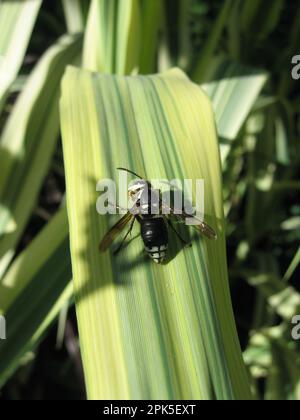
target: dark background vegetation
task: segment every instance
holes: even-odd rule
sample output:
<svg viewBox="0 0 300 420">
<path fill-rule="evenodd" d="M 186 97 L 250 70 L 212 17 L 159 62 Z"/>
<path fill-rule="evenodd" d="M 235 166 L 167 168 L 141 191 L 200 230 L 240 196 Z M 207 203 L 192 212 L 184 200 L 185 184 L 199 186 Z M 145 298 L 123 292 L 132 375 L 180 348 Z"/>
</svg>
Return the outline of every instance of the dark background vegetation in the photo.
<svg viewBox="0 0 300 420">
<path fill-rule="evenodd" d="M 278 161 L 276 156 L 257 150 L 254 155 L 246 151 L 241 142 L 237 141 L 233 155 L 241 159 L 241 167 L 233 177 L 229 173 L 224 173 L 224 198 L 232 202 L 232 209 L 228 216 L 228 260 L 234 309 L 242 348 L 246 348 L 258 309 L 259 291 L 249 283 L 248 278 L 268 271 L 268 256 L 278 276 L 282 277 L 299 247 L 300 232 L 299 227 L 287 230 L 281 228 L 282 223 L 292 217 L 300 217 L 299 187 L 286 189 L 273 195 L 268 203 L 261 202 L 259 197 L 252 198 L 254 209 L 249 213 L 250 194 L 240 194 L 238 187 L 242 182 L 246 183 L 253 166 L 264 168 L 267 162 L 276 164 L 277 179 L 283 179 L 289 182 L 299 180 L 300 173 L 298 148 L 299 138 L 300 79 L 297 83 L 291 80 L 291 57 L 300 52 L 300 42 L 298 42 L 299 50 L 295 51 L 295 38 L 300 41 L 300 35 L 291 31 L 295 26 L 295 16 L 299 15 L 300 1 L 285 1 L 272 26 L 264 28 L 264 10 L 254 17 L 254 21 L 248 22 L 247 31 L 238 28 L 227 27 L 217 49 L 217 53 L 226 55 L 240 64 L 267 70 L 271 74 L 266 90 L 266 94 L 281 97 L 294 108 L 289 127 L 291 140 L 288 162 Z M 57 324 L 53 325 L 37 351 L 32 361 L 18 371 L 9 381 L 1 393 L 1 399 L 85 399 L 84 387 L 74 308 L 69 310 L 63 341 L 57 344 Z M 59 207 L 65 191 L 63 162 L 61 144 L 59 143 L 48 175 L 44 183 L 37 206 L 19 246 L 19 251 L 25 248 Z M 23 74 L 29 73 L 43 52 L 61 35 L 66 32 L 65 21 L 60 0 L 45 1 L 36 24 L 22 71 Z M 188 37 L 184 42 L 189 51 L 191 62 L 196 61 L 216 19 L 223 4 L 222 0 L 187 0 L 187 17 L 186 21 Z M 182 46 L 177 36 L 180 19 L 179 3 L 173 0 L 167 0 L 168 39 L 174 59 Z M 237 259 L 237 252 L 242 241 L 252 236 L 248 229 L 253 230 L 253 237 L 250 242 L 250 251 L 241 259 Z M 266 320 L 265 315 L 258 321 L 263 327 L 279 325 L 281 321 L 280 316 Z M 300 291 L 299 280 L 299 266 L 290 280 L 291 284 Z M 7 113 L 16 98 L 15 93 L 8 99 Z M 264 392 L 264 378 L 259 380 L 261 396 Z M 266 113 L 265 118 L 272 118 L 271 114 Z M 279 103 L 277 110 L 284 106 Z M 264 130 L 261 134 L 263 142 Z"/>
</svg>

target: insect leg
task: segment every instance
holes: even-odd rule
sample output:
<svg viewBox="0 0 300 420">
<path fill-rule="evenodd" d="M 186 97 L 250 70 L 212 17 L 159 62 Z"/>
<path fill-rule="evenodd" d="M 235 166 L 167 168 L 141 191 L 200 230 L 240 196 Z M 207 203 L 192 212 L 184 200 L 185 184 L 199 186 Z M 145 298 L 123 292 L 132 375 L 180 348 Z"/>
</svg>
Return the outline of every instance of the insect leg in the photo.
<svg viewBox="0 0 300 420">
<path fill-rule="evenodd" d="M 113 206 L 116 210 L 120 210 L 124 212 L 130 211 L 130 213 L 132 213 L 134 215 L 138 214 L 138 209 L 135 202 L 134 204 L 133 202 L 133 205 L 129 210 L 123 207 L 122 207 L 115 203 L 109 202 L 108 203 L 112 208 Z"/>
<path fill-rule="evenodd" d="M 179 239 L 184 246 L 191 246 L 191 242 L 188 242 L 182 238 L 182 237 L 179 233 L 174 227 L 172 223 L 169 218 L 166 217 L 167 222 L 170 227 Z"/>
<path fill-rule="evenodd" d="M 107 203 L 112 207 L 113 207 L 117 210 L 128 211 L 128 209 L 122 207 L 115 203 L 109 202 Z"/>
<path fill-rule="evenodd" d="M 124 245 L 127 238 L 131 233 L 134 225 L 135 220 L 135 216 L 131 221 L 130 226 L 127 232 L 118 248 L 113 252 L 113 254 L 114 256 L 118 254 L 121 250 Z"/>
</svg>

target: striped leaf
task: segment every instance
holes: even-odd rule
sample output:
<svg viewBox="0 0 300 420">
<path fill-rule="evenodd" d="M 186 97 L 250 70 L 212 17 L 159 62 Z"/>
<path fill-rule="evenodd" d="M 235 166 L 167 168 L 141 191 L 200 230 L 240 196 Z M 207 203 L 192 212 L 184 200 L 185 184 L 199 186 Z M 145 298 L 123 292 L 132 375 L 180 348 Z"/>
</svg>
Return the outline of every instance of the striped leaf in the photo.
<svg viewBox="0 0 300 420">
<path fill-rule="evenodd" d="M 140 31 L 140 9 L 138 0 L 92 0 L 91 3 L 85 35 L 83 57 L 83 61 L 84 67 L 92 70 L 101 71 L 107 73 L 115 73 L 120 74 L 129 73 L 138 67 Z"/>
<path fill-rule="evenodd" d="M 90 399 L 152 398 L 157 399 L 195 398 L 204 399 L 250 399 L 247 375 L 243 364 L 232 312 L 228 285 L 225 248 L 219 153 L 212 110 L 208 97 L 178 69 L 155 76 L 118 77 L 95 74 L 69 67 L 62 84 L 61 119 L 67 187 L 67 198 L 72 262 L 81 346 L 88 395 Z M 203 178 L 205 182 L 205 203 L 206 219 L 219 232 L 216 242 L 196 237 L 191 248 L 182 250 L 172 236 L 170 254 L 174 257 L 165 265 L 156 265 L 142 254 L 143 247 L 140 239 L 131 242 L 116 259 L 108 252 L 99 256 L 98 249 L 99 240 L 112 222 L 112 217 L 98 216 L 95 207 L 97 198 L 96 183 L 101 178 L 116 178 L 116 166 L 128 167 L 150 178 Z"/>
<path fill-rule="evenodd" d="M 19 1 L 3 0 L 0 4 L 0 26 L 1 30 L 0 45 L 0 110 L 2 108 L 7 92 L 17 75 L 22 64 L 25 54 L 36 19 L 38 13 L 42 2 L 41 0 L 29 0 Z"/>
<path fill-rule="evenodd" d="M 0 157 L 1 174 L 0 185 L 0 277 L 7 267 L 34 207 L 44 178 L 47 173 L 52 154 L 55 148 L 59 132 L 59 123 L 58 106 L 60 91 L 60 81 L 66 65 L 74 62 L 78 57 L 81 47 L 81 39 L 77 37 L 67 36 L 62 38 L 45 53 L 29 78 L 5 126 L 1 140 Z"/>
<path fill-rule="evenodd" d="M 62 0 L 62 4 L 66 21 L 67 29 L 68 29 L 68 33 L 76 33 L 83 32 L 84 28 L 83 7 L 81 0 Z"/>
<path fill-rule="evenodd" d="M 73 295 L 73 288 L 70 282 L 71 276 L 71 271 L 68 242 L 68 229 L 66 213 L 63 208 L 41 232 L 35 239 L 18 257 L 13 263 L 0 284 L 0 313 L 5 315 L 7 327 L 7 340 L 0 340 L 0 388 L 14 372 L 37 346 L 43 337 L 47 329 L 57 317 L 59 312 Z"/>
<path fill-rule="evenodd" d="M 213 71 L 211 69 L 210 78 L 214 81 L 201 85 L 211 99 L 216 118 L 218 133 L 221 138 L 220 150 L 222 163 L 224 163 L 230 151 L 232 142 L 238 135 L 241 129 L 254 105 L 261 91 L 267 80 L 267 73 L 250 68 L 241 66 L 233 62 L 226 60 L 216 60 Z"/>
</svg>

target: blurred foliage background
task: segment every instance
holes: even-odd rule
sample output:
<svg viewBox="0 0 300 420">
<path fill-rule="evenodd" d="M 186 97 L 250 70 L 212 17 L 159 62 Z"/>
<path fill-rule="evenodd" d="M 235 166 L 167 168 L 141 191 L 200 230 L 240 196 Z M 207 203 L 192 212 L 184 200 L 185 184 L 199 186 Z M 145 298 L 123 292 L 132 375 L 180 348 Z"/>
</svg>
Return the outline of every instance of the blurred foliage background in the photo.
<svg viewBox="0 0 300 420">
<path fill-rule="evenodd" d="M 154 72 L 177 66 L 185 70 L 194 81 L 208 87 L 208 95 L 214 90 L 213 82 L 218 83 L 219 97 L 214 97 L 222 158 L 224 205 L 227 222 L 227 244 L 229 275 L 236 321 L 245 360 L 252 378 L 254 392 L 260 399 L 300 399 L 300 343 L 291 339 L 291 321 L 293 316 L 300 313 L 299 263 L 300 259 L 300 177 L 300 81 L 291 79 L 292 57 L 300 52 L 300 1 L 276 0 L 267 2 L 259 0 L 161 0 L 156 8 L 151 8 L 148 0 L 142 0 L 143 7 L 148 7 L 150 27 L 144 26 L 146 37 L 141 39 L 141 72 Z M 6 85 L 1 78 L 0 151 L 0 194 L 1 202 L 0 225 L 0 273 L 2 285 L 0 307 L 13 320 L 15 311 L 22 306 L 22 298 L 32 293 L 25 277 L 18 296 L 6 295 L 7 284 L 14 279 L 19 267 L 26 267 L 28 278 L 38 277 L 32 266 L 44 267 L 43 280 L 58 282 L 52 295 L 42 295 L 44 284 L 39 286 L 41 292 L 28 314 L 18 313 L 18 321 L 14 323 L 15 344 L 6 357 L 7 349 L 0 350 L 1 399 L 84 399 L 85 393 L 75 315 L 68 283 L 71 277 L 70 266 L 66 267 L 54 279 L 50 272 L 56 265 L 55 252 L 69 253 L 59 227 L 54 240 L 61 246 L 49 257 L 39 255 L 40 261 L 36 261 L 36 251 L 45 241 L 44 229 L 52 223 L 67 225 L 59 211 L 64 202 L 65 184 L 62 150 L 56 112 L 59 83 L 66 65 L 80 62 L 82 37 L 73 33 L 84 33 L 90 1 L 66 1 L 55 0 L 37 2 L 36 11 L 31 11 L 27 34 L 19 34 L 26 45 L 13 46 L 13 53 L 20 58 L 20 63 L 10 63 L 11 80 Z M 9 152 L 18 150 L 17 130 L 25 128 L 32 153 L 29 160 L 18 167 L 13 185 L 6 183 L 11 171 Z M 33 105 L 24 100 L 23 106 L 31 112 L 20 121 L 21 108 L 16 108 L 20 93 L 25 91 L 37 63 L 42 67 L 35 77 L 35 84 L 40 83 Z M 0 45 L 0 53 L 5 55 L 5 46 L 14 20 L 3 8 L 14 1 L 2 1 L 0 7 L 0 21 L 5 29 Z M 37 323 L 28 333 L 27 341 L 20 344 L 16 335 L 31 315 Z M 6 203 L 13 203 L 16 212 L 13 217 L 7 213 Z M 234 81 L 229 86 L 234 95 L 225 89 L 228 79 Z M 36 157 L 40 166 L 30 173 Z M 57 40 L 67 33 L 69 38 L 57 44 Z M 20 203 L 20 184 L 25 185 Z M 48 243 L 49 253 L 54 246 L 50 239 Z M 35 156 L 41 144 L 46 146 Z M 153 19 L 158 23 L 156 28 L 152 27 Z M 18 156 L 22 162 L 22 147 Z M 63 292 L 66 298 L 58 300 Z"/>
</svg>

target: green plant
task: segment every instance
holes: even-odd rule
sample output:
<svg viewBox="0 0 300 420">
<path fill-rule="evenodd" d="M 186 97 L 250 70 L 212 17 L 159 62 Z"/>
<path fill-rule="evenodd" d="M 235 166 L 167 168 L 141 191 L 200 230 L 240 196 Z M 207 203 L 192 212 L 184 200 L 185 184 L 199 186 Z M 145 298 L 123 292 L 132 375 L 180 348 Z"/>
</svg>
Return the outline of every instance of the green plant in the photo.
<svg viewBox="0 0 300 420">
<path fill-rule="evenodd" d="M 157 76 L 124 78 L 112 76 L 98 76 L 69 67 L 64 80 L 61 107 L 61 118 L 67 185 L 67 200 L 71 239 L 72 263 L 75 287 L 75 295 L 88 394 L 90 398 L 135 399 L 213 399 L 241 399 L 250 397 L 246 374 L 242 362 L 233 321 L 227 284 L 223 214 L 220 179 L 219 158 L 212 111 L 207 97 L 178 70 Z M 212 243 L 208 240 L 194 241 L 192 249 L 179 252 L 166 266 L 155 267 L 151 261 L 142 257 L 141 241 L 136 241 L 116 259 L 109 255 L 99 256 L 98 243 L 107 225 L 103 217 L 99 217 L 95 210 L 96 195 L 95 190 L 96 181 L 109 176 L 113 178 L 116 166 L 131 167 L 150 178 L 167 177 L 205 178 L 206 182 L 206 214 L 218 233 L 218 240 Z"/>
<path fill-rule="evenodd" d="M 0 385 L 4 386 L 21 365 L 29 366 L 35 352 L 59 314 L 72 302 L 71 264 L 68 242 L 68 217 L 70 224 L 72 260 L 82 353 L 89 397 L 243 399 L 251 396 L 236 334 L 228 291 L 225 237 L 227 242 L 229 274 L 245 361 L 252 376 L 252 391 L 258 397 L 269 399 L 299 399 L 299 344 L 290 340 L 290 320 L 299 310 L 299 293 L 294 280 L 299 264 L 299 207 L 296 199 L 299 188 L 299 86 L 290 79 L 289 61 L 299 45 L 299 12 L 284 0 L 276 1 L 261 16 L 262 1 L 216 1 L 212 3 L 197 1 L 125 0 L 57 1 L 51 14 L 46 3 L 36 0 L 17 1 L 3 0 L 0 5 L 1 42 L 0 85 L 0 313 L 6 316 L 11 329 L 10 339 L 0 343 Z M 181 250 L 165 267 L 155 267 L 146 260 L 128 270 L 121 268 L 138 260 L 139 240 L 130 244 L 117 260 L 97 254 L 97 244 L 110 220 L 95 214 L 96 183 L 100 177 L 114 176 L 117 165 L 127 166 L 148 176 L 205 177 L 207 219 L 218 231 L 219 238 L 214 244 L 198 238 L 190 250 Z M 63 180 L 64 173 L 59 140 L 62 127 L 67 188 L 68 216 L 63 204 L 51 221 L 47 206 L 36 205 L 46 178 L 53 172 Z M 239 303 L 245 288 L 250 298 L 246 299 L 247 311 Z M 177 69 L 159 73 L 172 67 L 181 67 L 202 90 Z M 210 100 L 214 110 L 219 143 L 218 151 Z M 60 119 L 59 112 L 60 83 L 64 74 Z M 44 226 L 35 238 L 35 218 Z M 48 39 L 43 45 L 44 27 L 48 27 Z M 26 247 L 26 231 L 33 242 Z M 49 49 L 54 33 L 58 40 Z M 264 393 L 258 384 L 265 383 Z M 287 21 L 291 31 L 284 30 Z M 285 50 L 281 57 L 276 53 Z"/>
</svg>

